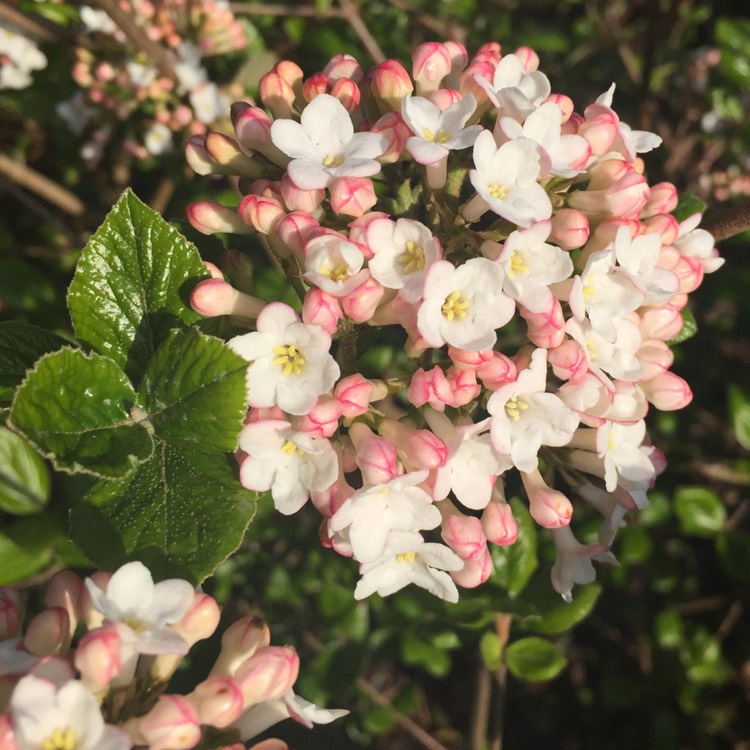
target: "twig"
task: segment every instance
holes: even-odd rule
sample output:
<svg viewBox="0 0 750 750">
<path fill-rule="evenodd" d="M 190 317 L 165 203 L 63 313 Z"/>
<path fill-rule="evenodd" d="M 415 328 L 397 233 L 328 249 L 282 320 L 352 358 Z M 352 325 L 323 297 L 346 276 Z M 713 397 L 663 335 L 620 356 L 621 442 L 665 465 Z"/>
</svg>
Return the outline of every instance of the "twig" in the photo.
<svg viewBox="0 0 750 750">
<path fill-rule="evenodd" d="M 91 4 L 105 11 L 134 45 L 140 49 L 149 59 L 159 73 L 174 82 L 178 81 L 173 58 L 169 51 L 164 47 L 150 38 L 130 15 L 120 7 L 116 0 L 91 0 Z"/>
<path fill-rule="evenodd" d="M 716 638 L 720 641 L 726 638 L 730 633 L 742 615 L 743 611 L 743 606 L 741 601 L 735 600 L 731 605 L 726 615 L 719 626 L 716 632 Z"/>
<path fill-rule="evenodd" d="M 436 740 L 410 718 L 398 712 L 386 696 L 376 689 L 373 685 L 363 678 L 357 679 L 357 685 L 367 696 L 372 702 L 381 707 L 393 711 L 395 722 L 406 731 L 425 748 L 428 750 L 448 750 L 445 746 Z"/>
<path fill-rule="evenodd" d="M 85 212 L 85 205 L 76 195 L 52 180 L 22 163 L 0 153 L 0 172 L 18 185 L 30 190 L 70 215 L 79 216 Z"/>
<path fill-rule="evenodd" d="M 491 742 L 491 750 L 502 750 L 504 729 L 504 712 L 507 689 L 507 665 L 503 659 L 495 672 L 495 687 L 493 736 Z M 512 621 L 512 615 L 504 613 L 495 614 L 495 629 L 503 652 L 509 640 Z"/>
<path fill-rule="evenodd" d="M 386 57 L 360 16 L 358 5 L 352 0 L 339 0 L 339 4 L 343 15 L 352 27 L 375 62 L 378 63 L 385 61 Z"/>
<path fill-rule="evenodd" d="M 471 750 L 485 750 L 486 742 L 490 713 L 490 704 L 492 692 L 492 681 L 491 674 L 482 661 L 477 670 L 476 676 L 474 702 L 472 710 L 470 729 L 469 746 Z"/>
<path fill-rule="evenodd" d="M 77 34 L 64 27 L 39 17 L 32 17 L 4 3 L 0 3 L 0 19 L 7 21 L 19 29 L 43 41 L 57 41 L 61 39 L 79 44 L 80 40 Z"/>
<path fill-rule="evenodd" d="M 230 9 L 235 15 L 265 15 L 281 17 L 291 16 L 298 17 L 333 18 L 341 18 L 345 16 L 341 10 L 334 8 L 318 8 L 313 5 L 301 5 L 289 6 L 278 4 L 250 4 L 238 2 L 228 4 Z"/>
<path fill-rule="evenodd" d="M 711 211 L 701 224 L 702 227 L 712 234 L 717 242 L 734 236 L 750 229 L 750 199 L 739 204 Z"/>
<path fill-rule="evenodd" d="M 691 467 L 693 471 L 707 478 L 724 483 L 736 486 L 750 486 L 750 476 L 746 473 L 724 464 L 716 463 L 709 463 L 698 462 Z"/>
<path fill-rule="evenodd" d="M 466 38 L 467 32 L 463 27 L 455 23 L 447 23 L 433 16 L 421 12 L 403 0 L 387 0 L 390 4 L 399 9 L 412 14 L 417 22 L 436 34 L 440 37 L 457 41 L 462 41 Z"/>
<path fill-rule="evenodd" d="M 159 214 L 164 214 L 166 208 L 173 196 L 176 186 L 174 178 L 170 177 L 164 177 L 159 183 L 150 202 L 150 207 Z"/>
</svg>

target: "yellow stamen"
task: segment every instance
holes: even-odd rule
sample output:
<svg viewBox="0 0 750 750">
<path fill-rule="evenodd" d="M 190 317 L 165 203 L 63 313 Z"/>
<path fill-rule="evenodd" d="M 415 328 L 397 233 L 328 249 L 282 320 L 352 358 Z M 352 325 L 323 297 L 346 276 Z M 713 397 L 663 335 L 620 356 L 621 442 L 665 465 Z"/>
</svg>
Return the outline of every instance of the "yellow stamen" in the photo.
<svg viewBox="0 0 750 750">
<path fill-rule="evenodd" d="M 514 421 L 519 421 L 522 411 L 528 410 L 528 404 L 517 397 L 512 397 L 505 405 L 505 411 L 508 418 Z"/>
<path fill-rule="evenodd" d="M 463 298 L 460 291 L 455 291 L 446 297 L 441 309 L 443 316 L 452 321 L 454 317 L 463 318 L 467 315 L 469 305 L 469 301 Z"/>
<path fill-rule="evenodd" d="M 423 248 L 412 241 L 410 239 L 406 244 L 406 251 L 398 257 L 398 261 L 403 267 L 404 273 L 410 274 L 418 270 L 422 270 L 425 265 L 425 257 Z"/>
<path fill-rule="evenodd" d="M 396 555 L 396 562 L 400 563 L 405 562 L 413 563 L 416 558 L 416 554 L 415 550 L 410 552 L 403 553 Z"/>
<path fill-rule="evenodd" d="M 287 439 L 285 440 L 280 449 L 284 453 L 287 455 L 292 455 L 296 450 L 301 456 L 305 452 L 298 446 L 291 441 Z"/>
<path fill-rule="evenodd" d="M 515 277 L 516 273 L 526 273 L 530 270 L 519 253 L 512 251 L 511 258 L 510 268 L 507 275 L 512 279 Z"/>
<path fill-rule="evenodd" d="M 306 361 L 301 351 L 293 344 L 273 347 L 273 351 L 277 356 L 273 360 L 273 364 L 281 367 L 283 376 L 288 376 L 292 374 L 297 375 L 301 374 Z"/>
<path fill-rule="evenodd" d="M 423 136 L 426 141 L 441 144 L 439 143 L 444 143 L 450 140 L 450 136 L 441 128 L 437 133 L 433 133 L 429 128 L 423 128 Z"/>
<path fill-rule="evenodd" d="M 350 277 L 348 264 L 343 263 L 331 270 L 326 263 L 321 269 L 321 273 L 336 283 L 344 281 Z"/>
<path fill-rule="evenodd" d="M 76 750 L 77 744 L 74 732 L 70 727 L 63 729 L 55 729 L 53 733 L 42 742 L 41 746 L 41 750 Z"/>
<path fill-rule="evenodd" d="M 587 349 L 589 354 L 589 359 L 594 362 L 597 358 L 597 346 L 594 342 L 587 338 L 585 341 Z"/>
<path fill-rule="evenodd" d="M 341 165 L 345 160 L 343 155 L 328 154 L 323 161 L 323 166 L 330 168 L 335 168 Z"/>
<path fill-rule="evenodd" d="M 488 193 L 494 198 L 498 200 L 503 200 L 506 195 L 506 187 L 502 185 L 494 184 L 488 186 Z"/>
<path fill-rule="evenodd" d="M 586 283 L 583 287 L 583 296 L 585 301 L 588 301 L 591 296 L 596 290 L 595 286 L 592 283 L 592 277 L 590 274 L 586 279 Z"/>
<path fill-rule="evenodd" d="M 124 618 L 122 622 L 126 625 L 130 627 L 134 632 L 139 633 L 145 632 L 148 628 L 148 624 L 142 620 L 136 617 L 132 616 Z"/>
</svg>

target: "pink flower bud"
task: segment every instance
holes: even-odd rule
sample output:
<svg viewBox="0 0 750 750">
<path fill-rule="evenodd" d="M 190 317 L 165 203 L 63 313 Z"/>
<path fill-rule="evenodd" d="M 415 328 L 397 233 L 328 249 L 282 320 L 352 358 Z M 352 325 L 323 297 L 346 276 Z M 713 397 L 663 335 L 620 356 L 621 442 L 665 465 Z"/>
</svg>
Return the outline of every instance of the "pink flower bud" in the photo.
<svg viewBox="0 0 750 750">
<path fill-rule="evenodd" d="M 64 607 L 53 607 L 44 610 L 35 616 L 27 626 L 23 641 L 25 647 L 31 654 L 40 657 L 67 653 L 71 640 L 70 616 Z"/>
<path fill-rule="evenodd" d="M 240 664 L 255 653 L 260 648 L 268 646 L 270 642 L 270 632 L 266 623 L 261 619 L 257 617 L 246 616 L 232 623 L 224 632 L 222 636 L 220 653 L 211 671 L 211 675 L 233 675 Z"/>
<path fill-rule="evenodd" d="M 636 355 L 637 358 L 643 367 L 644 373 L 642 381 L 650 380 L 669 369 L 673 363 L 674 355 L 672 351 L 664 342 L 656 340 L 644 341 Z"/>
<path fill-rule="evenodd" d="M 267 646 L 260 649 L 238 667 L 235 677 L 241 691 L 246 709 L 260 702 L 279 698 L 292 687 L 297 678 L 299 669 L 299 658 L 294 648 L 290 646 L 281 647 L 273 646 Z"/>
<path fill-rule="evenodd" d="M 366 413 L 369 408 L 370 398 L 374 391 L 372 383 L 359 373 L 354 374 L 342 379 L 335 386 L 334 395 L 341 407 L 342 416 L 350 419 Z"/>
<path fill-rule="evenodd" d="M 371 90 L 377 101 L 382 113 L 394 110 L 400 111 L 402 97 L 412 94 L 414 86 L 406 70 L 398 60 L 388 59 L 377 65 L 371 72 Z"/>
<path fill-rule="evenodd" d="M 491 86 L 494 78 L 495 65 L 488 61 L 482 61 L 478 60 L 469 65 L 459 77 L 459 90 L 464 98 L 471 93 L 477 102 L 477 111 L 481 111 L 485 109 L 489 106 L 489 100 L 485 88 L 476 81 L 479 78 L 485 79 Z"/>
<path fill-rule="evenodd" d="M 703 266 L 699 258 L 694 258 L 687 256 L 683 256 L 672 270 L 679 279 L 679 286 L 678 291 L 682 294 L 689 294 L 699 287 L 703 280 L 704 276 L 704 271 Z"/>
<path fill-rule="evenodd" d="M 513 54 L 517 56 L 522 63 L 525 74 L 528 74 L 538 70 L 540 60 L 538 54 L 531 48 L 527 46 L 521 46 L 515 50 Z"/>
<path fill-rule="evenodd" d="M 557 347 L 548 351 L 548 363 L 551 364 L 554 375 L 562 380 L 570 380 L 574 381 L 585 373 L 588 368 L 587 358 L 583 351 L 577 342 L 571 340 L 567 340 Z"/>
<path fill-rule="evenodd" d="M 649 199 L 643 208 L 641 214 L 641 218 L 646 218 L 658 214 L 668 214 L 676 208 L 678 201 L 678 195 L 676 187 L 672 184 L 667 182 L 663 182 L 652 186 L 651 185 Z"/>
<path fill-rule="evenodd" d="M 288 60 L 282 60 L 274 64 L 273 71 L 283 79 L 294 91 L 301 90 L 302 82 L 305 75 L 301 67 L 292 61 Z"/>
<path fill-rule="evenodd" d="M 280 183 L 280 192 L 283 200 L 288 210 L 309 213 L 317 211 L 320 207 L 325 197 L 325 190 L 303 190 L 297 187 L 292 181 L 288 174 L 285 174 Z"/>
<path fill-rule="evenodd" d="M 463 98 L 459 91 L 452 89 L 438 89 L 430 94 L 428 98 L 433 104 L 443 111 Z"/>
<path fill-rule="evenodd" d="M 692 401 L 693 394 L 686 381 L 672 372 L 667 371 L 646 382 L 639 383 L 649 402 L 662 411 L 669 411 L 682 409 Z"/>
<path fill-rule="evenodd" d="M 343 77 L 336 80 L 331 87 L 330 94 L 339 100 L 350 115 L 354 114 L 358 111 L 361 99 L 361 93 L 359 88 L 355 82 L 347 78 Z"/>
<path fill-rule="evenodd" d="M 644 340 L 653 339 L 668 341 L 676 337 L 684 326 L 684 320 L 679 310 L 669 304 L 658 307 L 652 307 L 647 309 L 641 314 L 639 327 Z"/>
<path fill-rule="evenodd" d="M 397 447 L 405 457 L 405 461 L 411 470 L 435 469 L 444 465 L 448 456 L 447 447 L 443 441 L 429 430 L 417 430 L 394 420 L 386 419 L 380 423 L 380 433 Z"/>
<path fill-rule="evenodd" d="M 407 391 L 407 398 L 414 406 L 419 407 L 427 403 L 438 411 L 443 412 L 446 405 L 451 403 L 453 396 L 452 390 L 447 378 L 440 368 L 436 366 L 431 371 L 426 372 L 420 367 L 413 375 Z"/>
<path fill-rule="evenodd" d="M 259 167 L 241 149 L 238 143 L 232 138 L 220 133 L 212 132 L 205 136 L 204 147 L 207 154 L 213 162 L 223 168 L 221 171 L 239 175 L 257 177 L 259 173 Z"/>
<path fill-rule="evenodd" d="M 317 96 L 324 93 L 327 93 L 329 89 L 329 81 L 327 76 L 322 73 L 317 73 L 305 80 L 303 84 L 302 93 L 304 100 L 309 103 Z"/>
<path fill-rule="evenodd" d="M 646 233 L 651 232 L 660 234 L 664 245 L 670 245 L 677 237 L 679 230 L 679 224 L 675 218 L 669 214 L 657 214 L 643 219 L 643 223 Z"/>
<path fill-rule="evenodd" d="M 195 287 L 190 297 L 191 306 L 195 311 L 204 316 L 211 317 L 222 315 L 237 315 L 255 319 L 266 305 L 264 301 L 240 292 L 223 280 L 213 278 L 199 282 Z"/>
<path fill-rule="evenodd" d="M 601 156 L 609 151 L 619 133 L 619 119 L 615 113 L 608 109 L 591 107 L 586 109 L 586 118 L 578 129 L 577 134 L 585 138 L 590 145 L 593 156 Z"/>
<path fill-rule="evenodd" d="M 410 129 L 403 119 L 399 111 L 393 110 L 385 114 L 370 128 L 370 132 L 382 135 L 387 139 L 388 145 L 386 151 L 377 159 L 382 163 L 395 163 L 404 151 L 407 140 L 412 134 Z"/>
<path fill-rule="evenodd" d="M 241 145 L 247 149 L 260 152 L 277 165 L 285 167 L 290 159 L 284 154 L 272 143 L 270 134 L 271 120 L 263 109 L 251 106 L 245 109 L 237 117 L 234 122 L 235 133 Z"/>
<path fill-rule="evenodd" d="M 518 535 L 519 527 L 512 514 L 512 509 L 506 502 L 492 499 L 482 512 L 481 521 L 483 530 L 488 541 L 496 545 L 505 546 L 512 544 L 516 541 Z"/>
<path fill-rule="evenodd" d="M 561 306 L 558 300 L 552 296 L 550 310 L 540 313 L 533 313 L 519 306 L 519 310 L 521 315 L 527 323 L 527 336 L 534 345 L 541 348 L 551 349 L 560 345 L 565 337 L 565 321 Z"/>
<path fill-rule="evenodd" d="M 195 747 L 200 741 L 202 733 L 197 711 L 185 696 L 165 694 L 160 697 L 155 707 L 138 721 L 137 727 L 140 735 L 151 750 L 181 750 Z"/>
<path fill-rule="evenodd" d="M 562 249 L 568 251 L 582 247 L 587 241 L 589 237 L 589 221 L 581 211 L 569 208 L 561 208 L 551 217 L 551 232 L 549 236 L 549 241 L 556 244 Z"/>
<path fill-rule="evenodd" d="M 23 618 L 23 611 L 21 605 L 20 597 L 16 590 L 2 585 L 0 588 L 0 641 L 7 640 L 14 638 L 18 632 Z"/>
<path fill-rule="evenodd" d="M 193 601 L 181 619 L 171 627 L 191 646 L 197 642 L 210 637 L 216 630 L 219 624 L 221 613 L 219 606 L 215 599 L 209 595 L 202 592 L 196 591 L 193 596 Z"/>
<path fill-rule="evenodd" d="M 302 319 L 304 323 L 319 325 L 332 335 L 336 332 L 339 321 L 343 319 L 343 314 L 337 298 L 317 288 L 312 288 L 307 291 L 303 302 Z"/>
<path fill-rule="evenodd" d="M 10 716 L 4 714 L 0 716 L 0 750 L 19 750 L 14 738 L 14 734 Z"/>
<path fill-rule="evenodd" d="M 215 166 L 214 162 L 207 153 L 205 147 L 205 136 L 201 135 L 195 135 L 189 139 L 185 146 L 185 155 L 188 165 L 199 175 L 205 176 L 213 173 Z"/>
<path fill-rule="evenodd" d="M 122 643 L 116 623 L 110 623 L 89 631 L 81 638 L 75 651 L 74 663 L 85 684 L 95 692 L 99 691 L 109 686 L 121 673 L 122 669 L 120 653 Z"/>
<path fill-rule="evenodd" d="M 468 64 L 468 53 L 464 45 L 455 41 L 447 41 L 443 43 L 448 52 L 451 62 L 450 73 L 447 80 L 442 83 L 453 88 L 457 88 L 460 74 L 464 71 Z"/>
<path fill-rule="evenodd" d="M 187 697 L 196 710 L 200 724 L 221 728 L 226 727 L 239 718 L 244 710 L 244 702 L 242 692 L 237 681 L 230 677 L 215 675 L 198 684 L 193 692 Z"/>
<path fill-rule="evenodd" d="M 629 218 L 636 218 L 649 198 L 649 188 L 645 178 L 636 172 L 632 171 L 615 180 L 610 186 L 604 189 L 591 188 L 593 180 L 588 189 L 574 191 L 570 196 L 568 203 L 570 207 L 575 208 L 585 213 L 591 221 L 600 222 L 612 217 Z"/>
<path fill-rule="evenodd" d="M 443 520 L 441 536 L 448 546 L 463 560 L 480 560 L 486 553 L 486 537 L 480 519 L 472 516 L 468 516 L 456 511 Z"/>
<path fill-rule="evenodd" d="M 492 559 L 485 544 L 483 553 L 475 558 L 465 560 L 464 567 L 457 571 L 451 571 L 450 575 L 456 584 L 465 588 L 473 588 L 477 587 L 486 581 L 489 577 L 493 568 Z"/>
<path fill-rule="evenodd" d="M 357 447 L 356 462 L 362 473 L 364 484 L 382 484 L 389 481 L 399 474 L 400 470 L 396 447 L 389 439 L 373 435 L 363 441 L 361 445 Z"/>
<path fill-rule="evenodd" d="M 342 53 L 333 56 L 326 65 L 322 72 L 330 81 L 336 81 L 342 78 L 348 78 L 359 84 L 364 79 L 364 72 L 358 61 L 351 55 Z"/>
<path fill-rule="evenodd" d="M 275 71 L 271 71 L 263 76 L 260 81 L 259 88 L 260 97 L 263 103 L 271 112 L 275 119 L 291 118 L 295 99 L 295 93 L 291 85 Z"/>
<path fill-rule="evenodd" d="M 331 437 L 338 428 L 338 422 L 342 412 L 339 402 L 328 396 L 324 395 L 319 398 L 316 404 L 308 414 L 297 418 L 294 423 L 297 430 L 308 433 L 316 437 Z"/>
<path fill-rule="evenodd" d="M 370 277 L 347 295 L 340 299 L 344 311 L 354 322 L 363 323 L 371 319 L 375 311 L 382 299 L 385 293 L 385 289 L 377 283 L 374 279 Z"/>
<path fill-rule="evenodd" d="M 502 53 L 502 47 L 500 43 L 495 41 L 490 41 L 482 44 L 478 49 L 475 55 L 474 60 L 478 57 L 489 56 L 496 65 L 500 61 Z"/>
<path fill-rule="evenodd" d="M 573 508 L 568 498 L 562 493 L 549 487 L 544 481 L 538 469 L 528 473 L 521 472 L 521 478 L 530 502 L 530 514 L 538 524 L 546 528 L 556 528 L 568 525 L 572 516 Z"/>
<path fill-rule="evenodd" d="M 574 103 L 568 96 L 561 94 L 555 94 L 553 93 L 548 96 L 544 103 L 551 102 L 557 104 L 563 115 L 562 120 L 562 124 L 565 124 L 570 118 L 574 111 Z"/>
<path fill-rule="evenodd" d="M 334 181 L 330 188 L 330 202 L 334 212 L 340 215 L 355 217 L 360 217 L 371 209 L 377 201 L 372 182 L 368 177 L 343 177 Z"/>
<path fill-rule="evenodd" d="M 439 88 L 443 78 L 450 73 L 452 60 L 450 52 L 442 43 L 434 42 L 429 42 L 417 46 L 411 54 L 413 65 L 412 72 L 416 87 L 418 96 L 426 96 Z"/>
<path fill-rule="evenodd" d="M 206 235 L 210 235 L 219 232 L 226 232 L 238 234 L 251 234 L 252 230 L 243 222 L 236 209 L 230 208 L 213 201 L 199 201 L 189 205 L 186 210 L 186 215 L 191 225 L 200 232 Z"/>
<path fill-rule="evenodd" d="M 452 367 L 447 371 L 447 378 L 452 390 L 452 401 L 451 406 L 457 408 L 467 405 L 480 395 L 481 391 L 481 387 L 477 382 L 477 373 L 473 370 L 462 370 L 458 368 Z"/>
<path fill-rule="evenodd" d="M 243 198 L 239 207 L 239 213 L 245 223 L 252 226 L 260 233 L 266 235 L 272 234 L 276 227 L 286 214 L 279 201 L 273 198 L 266 198 L 251 194 Z"/>
<path fill-rule="evenodd" d="M 305 212 L 295 211 L 283 217 L 276 227 L 276 234 L 279 240 L 297 254 L 302 255 L 304 251 L 304 246 L 310 237 L 311 232 L 320 226 L 318 222 L 311 216 Z"/>
</svg>

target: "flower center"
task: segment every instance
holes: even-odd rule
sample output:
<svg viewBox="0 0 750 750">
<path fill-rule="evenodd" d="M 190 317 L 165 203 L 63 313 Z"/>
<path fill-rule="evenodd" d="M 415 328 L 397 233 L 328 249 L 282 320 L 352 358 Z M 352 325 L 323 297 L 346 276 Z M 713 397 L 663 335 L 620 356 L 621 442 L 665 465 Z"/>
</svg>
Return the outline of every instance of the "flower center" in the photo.
<svg viewBox="0 0 750 750">
<path fill-rule="evenodd" d="M 322 274 L 336 283 L 344 281 L 350 277 L 348 264 L 343 263 L 331 270 L 326 263 L 321 269 Z"/>
<path fill-rule="evenodd" d="M 422 270 L 425 265 L 425 260 L 424 249 L 413 241 L 409 240 L 406 244 L 406 249 L 404 253 L 400 255 L 398 259 L 403 268 L 404 273 L 410 274 L 418 270 Z"/>
<path fill-rule="evenodd" d="M 488 186 L 488 193 L 494 198 L 498 200 L 503 200 L 506 196 L 506 187 L 502 185 L 497 184 L 493 184 Z"/>
<path fill-rule="evenodd" d="M 582 290 L 583 292 L 584 301 L 588 301 L 596 289 L 593 283 L 593 279 L 592 275 L 588 275 L 585 283 Z"/>
<path fill-rule="evenodd" d="M 511 257 L 510 268 L 508 272 L 508 276 L 513 279 L 517 273 L 528 273 L 529 269 L 525 263 L 523 258 L 518 252 L 512 251 Z"/>
<path fill-rule="evenodd" d="M 508 418 L 514 421 L 519 421 L 522 411 L 528 410 L 528 404 L 520 399 L 519 397 L 512 397 L 505 405 L 505 411 Z"/>
<path fill-rule="evenodd" d="M 291 441 L 286 439 L 282 445 L 280 450 L 287 455 L 292 455 L 295 451 L 301 455 L 305 452 L 298 446 Z"/>
<path fill-rule="evenodd" d="M 293 344 L 285 345 L 273 347 L 273 353 L 277 355 L 273 360 L 273 364 L 280 366 L 284 376 L 288 376 L 292 374 L 297 375 L 301 374 L 306 361 L 301 351 Z"/>
<path fill-rule="evenodd" d="M 437 133 L 433 133 L 430 128 L 423 128 L 423 136 L 426 141 L 441 144 L 439 143 L 444 143 L 450 140 L 450 135 L 442 128 L 439 129 Z"/>
<path fill-rule="evenodd" d="M 597 345 L 590 339 L 586 337 L 585 342 L 588 352 L 590 361 L 595 361 L 597 358 Z"/>
<path fill-rule="evenodd" d="M 77 744 L 75 735 L 72 729 L 68 727 L 64 729 L 55 729 L 53 733 L 44 740 L 41 745 L 41 750 L 76 750 Z"/>
<path fill-rule="evenodd" d="M 396 562 L 401 563 L 405 562 L 412 563 L 416 560 L 416 551 L 409 551 L 411 552 L 401 553 L 396 556 Z"/>
<path fill-rule="evenodd" d="M 141 633 L 146 631 L 149 627 L 148 623 L 135 616 L 130 616 L 123 619 L 122 622 L 129 627 L 136 633 Z"/>
<path fill-rule="evenodd" d="M 460 291 L 455 291 L 446 297 L 441 309 L 443 316 L 452 321 L 455 317 L 462 318 L 466 316 L 469 305 L 469 301 L 463 298 Z"/>
<path fill-rule="evenodd" d="M 341 166 L 344 163 L 345 159 L 343 155 L 339 154 L 328 154 L 323 161 L 323 167 L 334 168 Z"/>
</svg>

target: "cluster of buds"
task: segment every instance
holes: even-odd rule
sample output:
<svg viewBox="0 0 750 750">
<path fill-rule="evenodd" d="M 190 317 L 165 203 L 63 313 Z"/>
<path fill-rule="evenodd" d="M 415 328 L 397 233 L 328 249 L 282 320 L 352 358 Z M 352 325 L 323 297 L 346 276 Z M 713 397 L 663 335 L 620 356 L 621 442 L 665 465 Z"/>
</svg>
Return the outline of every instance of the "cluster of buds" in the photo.
<svg viewBox="0 0 750 750">
<path fill-rule="evenodd" d="M 646 505 L 646 492 L 665 465 L 663 454 L 649 442 L 644 419 L 650 406 L 669 411 L 689 404 L 692 391 L 670 368 L 673 358 L 668 342 L 680 333 L 689 292 L 722 263 L 697 214 L 679 223 L 671 213 L 679 201 L 673 184 L 648 185 L 639 153 L 660 145 L 659 136 L 629 128 L 612 108 L 613 87 L 579 113 L 569 97 L 555 93 L 529 47 L 502 56 L 499 43 L 485 44 L 471 61 L 461 44 L 422 44 L 413 53 L 412 75 L 396 60 L 385 60 L 366 73 L 353 57 L 340 54 L 309 79 L 295 63 L 282 60 L 260 81 L 261 106 L 242 100 L 231 107 L 236 139 L 216 133 L 192 138 L 185 149 L 188 162 L 199 174 L 235 174 L 244 195 L 236 209 L 205 200 L 188 206 L 188 219 L 199 231 L 259 235 L 300 297 L 299 308 L 253 297 L 251 278 L 229 285 L 218 268 L 193 291 L 192 306 L 203 315 L 229 315 L 253 329 L 228 341 L 250 364 L 247 379 L 248 417 L 239 439 L 240 478 L 245 488 L 270 492 L 277 510 L 291 515 L 310 498 L 322 517 L 321 542 L 361 564 L 355 598 L 389 594 L 412 582 L 449 601 L 487 579 L 493 567 L 489 544 L 512 545 L 519 531 L 504 492 L 508 480 L 522 484 L 535 522 L 551 530 L 557 553 L 551 582 L 567 601 L 575 584 L 594 580 L 593 560 L 616 563 L 609 546 L 626 512 Z M 591 506 L 604 517 L 598 541 L 582 545 L 570 530 L 574 499 Z M 376 380 L 358 370 L 358 356 L 376 341 L 392 346 L 393 356 Z M 426 540 L 439 529 L 443 542 Z"/>
<path fill-rule="evenodd" d="M 187 2 L 155 4 L 148 0 L 120 0 L 120 8 L 144 31 L 151 42 L 161 44 L 174 69 L 174 78 L 157 69 L 143 51 L 136 48 L 123 32 L 105 12 L 85 6 L 81 8 L 81 21 L 88 32 L 89 46 L 77 48 L 72 75 L 81 90 L 71 99 L 61 103 L 57 110 L 73 132 L 80 134 L 87 128 L 91 136 L 83 148 L 83 156 L 96 161 L 118 125 L 127 129 L 123 139 L 125 147 L 138 158 L 143 159 L 172 150 L 175 133 L 200 134 L 227 110 L 227 92 L 211 80 L 202 63 L 203 58 L 242 49 L 247 43 L 242 24 L 234 17 L 225 0 L 209 0 L 198 4 Z"/>
<path fill-rule="evenodd" d="M 167 693 L 168 681 L 194 643 L 210 636 L 219 625 L 220 611 L 216 601 L 184 580 L 170 579 L 154 584 L 150 572 L 140 563 L 133 561 L 112 574 L 99 572 L 84 581 L 71 571 L 61 571 L 48 582 L 44 598 L 46 607 L 22 629 L 23 612 L 20 597 L 13 588 L 0 587 L 0 750 L 95 750 L 127 750 L 132 747 L 154 750 L 177 750 L 208 747 L 226 750 L 245 750 L 244 742 L 289 716 L 311 728 L 314 723 L 327 723 L 348 712 L 319 708 L 294 694 L 292 688 L 299 670 L 298 656 L 292 647 L 271 646 L 268 626 L 257 617 L 243 617 L 229 626 L 222 636 L 220 652 L 209 676 L 187 695 Z M 254 750 L 288 750 L 284 742 L 273 739 L 254 745 Z"/>
<path fill-rule="evenodd" d="M 23 34 L 20 30 L 4 21 L 0 21 L 0 89 L 23 89 L 32 84 L 32 71 L 47 68 L 47 59 L 43 52 L 39 49 L 35 41 Z"/>
</svg>

